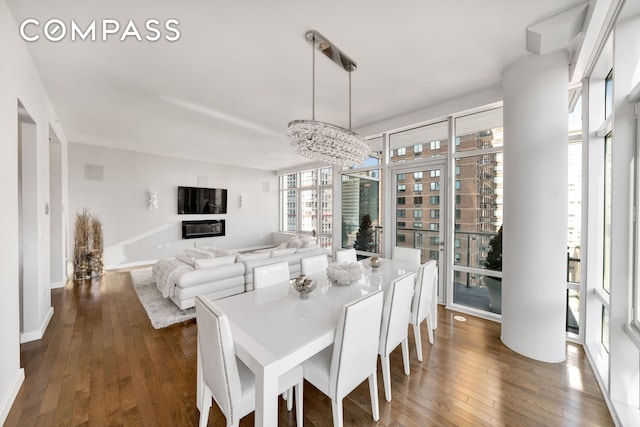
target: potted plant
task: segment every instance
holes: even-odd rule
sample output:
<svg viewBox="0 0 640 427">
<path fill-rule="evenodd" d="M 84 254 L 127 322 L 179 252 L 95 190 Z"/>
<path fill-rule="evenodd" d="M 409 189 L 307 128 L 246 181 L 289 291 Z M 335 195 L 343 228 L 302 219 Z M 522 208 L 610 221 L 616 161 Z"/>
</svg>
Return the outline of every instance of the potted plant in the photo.
<svg viewBox="0 0 640 427">
<path fill-rule="evenodd" d="M 489 243 L 490 249 L 485 260 L 484 260 L 483 265 L 487 270 L 502 271 L 502 241 L 503 227 L 501 226 L 496 234 L 490 239 Z M 484 275 L 483 280 L 488 289 L 490 301 L 490 308 L 496 313 L 501 314 L 501 296 L 502 278 L 485 276 Z"/>
<path fill-rule="evenodd" d="M 374 231 L 372 225 L 371 215 L 365 213 L 361 218 L 360 227 L 356 235 L 356 240 L 354 245 L 354 249 L 369 252 L 375 252 Z"/>
</svg>

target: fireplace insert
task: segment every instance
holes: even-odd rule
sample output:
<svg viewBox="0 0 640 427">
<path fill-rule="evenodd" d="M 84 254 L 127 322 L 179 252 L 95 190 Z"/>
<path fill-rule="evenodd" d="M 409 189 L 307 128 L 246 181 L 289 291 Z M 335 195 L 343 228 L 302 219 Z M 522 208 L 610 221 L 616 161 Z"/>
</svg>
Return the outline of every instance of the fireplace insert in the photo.
<svg viewBox="0 0 640 427">
<path fill-rule="evenodd" d="M 194 221 L 182 221 L 182 239 L 184 239 L 225 236 L 225 220 L 198 220 Z"/>
</svg>

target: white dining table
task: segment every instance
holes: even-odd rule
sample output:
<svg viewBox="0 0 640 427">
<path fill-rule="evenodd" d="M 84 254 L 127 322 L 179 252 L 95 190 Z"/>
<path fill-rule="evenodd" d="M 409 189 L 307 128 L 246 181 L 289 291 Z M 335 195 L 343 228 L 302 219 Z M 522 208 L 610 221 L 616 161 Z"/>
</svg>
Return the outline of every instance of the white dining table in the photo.
<svg viewBox="0 0 640 427">
<path fill-rule="evenodd" d="M 380 267 L 372 268 L 368 260 L 359 261 L 363 267 L 363 276 L 358 282 L 348 286 L 333 285 L 324 274 L 314 277 L 317 282 L 316 289 L 310 293 L 308 299 L 302 299 L 289 281 L 213 301 L 229 318 L 237 357 L 255 373 L 256 396 L 255 426 L 278 426 L 278 377 L 333 343 L 340 309 L 345 304 L 379 289 L 385 290 L 391 281 L 405 273 L 418 271 L 419 264 L 382 259 Z M 201 393 L 201 372 L 198 366 L 198 394 Z"/>
</svg>

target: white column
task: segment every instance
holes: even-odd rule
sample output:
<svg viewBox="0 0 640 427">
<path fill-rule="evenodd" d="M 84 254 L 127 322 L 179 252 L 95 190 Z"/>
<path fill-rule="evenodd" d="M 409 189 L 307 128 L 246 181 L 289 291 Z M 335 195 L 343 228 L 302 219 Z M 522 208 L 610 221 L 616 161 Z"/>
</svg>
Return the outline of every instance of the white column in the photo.
<svg viewBox="0 0 640 427">
<path fill-rule="evenodd" d="M 566 51 L 560 50 L 543 56 L 529 56 L 508 67 L 503 76 L 504 114 L 504 204 L 502 314 L 502 342 L 513 350 L 528 357 L 547 362 L 559 362 L 565 359 L 566 281 L 568 146 L 568 60 Z"/>
</svg>

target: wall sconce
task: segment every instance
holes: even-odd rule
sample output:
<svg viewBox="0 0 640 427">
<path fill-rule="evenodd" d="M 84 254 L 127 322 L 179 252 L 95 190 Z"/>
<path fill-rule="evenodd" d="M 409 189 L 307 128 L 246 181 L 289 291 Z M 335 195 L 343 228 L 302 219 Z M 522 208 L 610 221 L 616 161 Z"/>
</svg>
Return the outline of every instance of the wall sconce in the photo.
<svg viewBox="0 0 640 427">
<path fill-rule="evenodd" d="M 147 198 L 147 209 L 152 210 L 158 210 L 158 190 L 155 188 L 148 188 L 146 192 Z"/>
<path fill-rule="evenodd" d="M 239 201 L 240 209 L 244 209 L 246 206 L 247 195 L 245 194 L 241 194 L 239 198 Z"/>
</svg>

